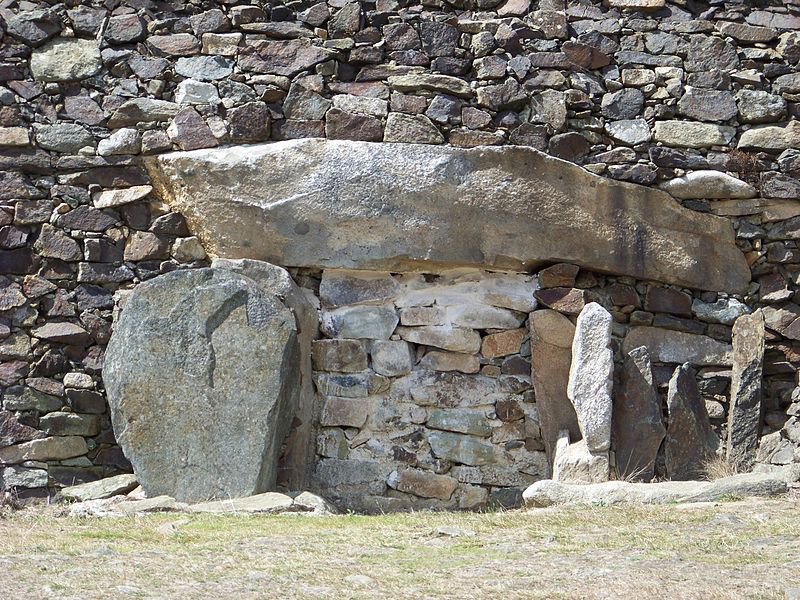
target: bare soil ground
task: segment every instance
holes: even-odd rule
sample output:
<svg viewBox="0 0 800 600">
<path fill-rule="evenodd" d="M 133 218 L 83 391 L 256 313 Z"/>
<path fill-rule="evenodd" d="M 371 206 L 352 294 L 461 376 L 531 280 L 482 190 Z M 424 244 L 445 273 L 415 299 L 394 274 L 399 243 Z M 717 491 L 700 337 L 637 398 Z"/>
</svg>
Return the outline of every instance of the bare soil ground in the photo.
<svg viewBox="0 0 800 600">
<path fill-rule="evenodd" d="M 270 598 L 562 598 L 567 599 L 634 598 L 638 600 L 683 599 L 800 598 L 800 500 L 791 499 L 730 501 L 714 504 L 633 507 L 570 507 L 479 514 L 425 513 L 368 516 L 346 515 L 333 517 L 155 514 L 143 517 L 78 519 L 61 516 L 58 508 L 0 512 L 0 598 L 6 600 L 52 598 L 66 599 L 117 598 L 179 599 Z"/>
</svg>

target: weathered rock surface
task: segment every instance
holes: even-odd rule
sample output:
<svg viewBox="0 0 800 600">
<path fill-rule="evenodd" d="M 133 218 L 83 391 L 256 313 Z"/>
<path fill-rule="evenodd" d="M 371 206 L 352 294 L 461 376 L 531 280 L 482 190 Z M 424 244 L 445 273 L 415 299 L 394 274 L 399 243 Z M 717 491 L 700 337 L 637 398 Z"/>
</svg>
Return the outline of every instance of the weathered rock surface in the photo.
<svg viewBox="0 0 800 600">
<path fill-rule="evenodd" d="M 308 457 L 312 452 L 313 437 L 312 432 L 314 411 L 317 406 L 317 398 L 312 379 L 312 340 L 317 337 L 319 324 L 317 309 L 310 302 L 305 292 L 298 287 L 286 270 L 276 265 L 256 260 L 235 260 L 217 259 L 212 262 L 212 268 L 225 270 L 240 274 L 252 280 L 268 295 L 275 295 L 293 312 L 298 334 L 300 379 L 298 404 L 294 416 L 299 425 L 294 426 L 286 441 L 279 478 L 280 484 L 293 489 L 299 489 L 305 487 L 310 466 Z"/>
<path fill-rule="evenodd" d="M 46 437 L 44 433 L 36 429 L 23 424 L 18 421 L 13 412 L 9 410 L 0 410 L 0 448 L 6 447 L 16 444 Z"/>
<path fill-rule="evenodd" d="M 649 481 L 653 478 L 657 453 L 666 433 L 662 418 L 661 402 L 654 385 L 650 357 L 645 347 L 639 347 L 630 351 L 625 357 L 621 371 L 619 388 L 614 398 L 612 428 L 612 443 L 616 453 L 617 472 L 621 478 Z"/>
<path fill-rule="evenodd" d="M 433 432 L 428 437 L 432 452 L 436 457 L 467 465 L 483 465 L 503 463 L 504 459 L 500 448 L 468 435 L 463 435 L 458 433 L 440 432 Z"/>
<path fill-rule="evenodd" d="M 748 312 L 748 307 L 740 301 L 732 298 L 722 298 L 713 303 L 705 303 L 698 299 L 693 300 L 692 305 L 692 312 L 699 320 L 712 323 L 719 323 L 727 325 L 732 325 L 738 317 Z"/>
<path fill-rule="evenodd" d="M 641 326 L 643 327 L 633 327 L 623 341 L 623 352 L 627 353 L 640 346 L 646 346 L 652 361 L 657 362 L 681 364 L 687 362 L 697 366 L 722 365 L 731 365 L 731 346 L 706 336 L 659 328 Z"/>
<path fill-rule="evenodd" d="M 728 145 L 736 135 L 736 129 L 732 127 L 688 121 L 679 121 L 673 120 L 656 122 L 654 130 L 654 139 L 670 146 L 693 148 L 703 148 L 715 145 Z"/>
<path fill-rule="evenodd" d="M 540 261 L 569 262 L 598 270 L 705 289 L 742 291 L 750 277 L 744 258 L 735 246 L 730 225 L 720 219 L 681 208 L 663 192 L 596 177 L 571 164 L 524 147 L 463 149 L 344 141 L 300 140 L 257 146 L 167 154 L 150 160 L 147 167 L 164 199 L 185 216 L 212 255 L 232 258 L 251 257 L 288 266 L 354 267 L 393 270 L 424 267 L 431 272 L 453 265 L 490 266 L 524 270 Z"/>
<path fill-rule="evenodd" d="M 293 502 L 292 498 L 286 494 L 274 492 L 267 492 L 247 497 L 216 500 L 208 502 L 194 504 L 189 507 L 190 512 L 199 512 L 222 513 L 235 512 L 258 513 L 269 513 L 284 512 L 292 506 Z"/>
<path fill-rule="evenodd" d="M 609 480 L 609 451 L 590 452 L 584 439 L 571 444 L 569 442 L 569 434 L 563 430 L 557 444 L 553 468 L 553 480 L 568 483 L 597 483 Z"/>
<path fill-rule="evenodd" d="M 659 187 L 679 199 L 692 199 L 701 198 L 710 199 L 733 198 L 754 198 L 757 194 L 755 188 L 739 179 L 718 171 L 695 171 L 687 175 L 669 180 Z"/>
<path fill-rule="evenodd" d="M 323 311 L 322 316 L 321 330 L 327 335 L 334 338 L 378 339 L 388 339 L 394 331 L 399 319 L 393 307 L 389 305 L 381 306 L 358 305 L 344 307 L 328 311 Z"/>
<path fill-rule="evenodd" d="M 250 72 L 292 76 L 329 58 L 333 53 L 328 50 L 313 46 L 308 39 L 296 39 L 294 40 L 260 40 L 243 48 L 240 54 L 239 65 L 242 70 Z"/>
<path fill-rule="evenodd" d="M 84 79 L 96 74 L 101 68 L 102 64 L 99 46 L 97 41 L 72 38 L 58 38 L 41 48 L 33 52 L 30 63 L 32 74 L 36 80 L 47 82 L 74 81 Z"/>
<path fill-rule="evenodd" d="M 48 473 L 46 469 L 29 468 L 20 466 L 12 466 L 0 469 L 0 490 L 10 490 L 13 488 L 39 488 L 46 487 L 48 483 Z"/>
<path fill-rule="evenodd" d="M 764 355 L 764 340 L 765 332 L 763 315 L 759 310 L 752 314 L 739 317 L 733 325 L 733 353 L 730 401 L 728 416 L 728 434 L 726 450 L 726 458 L 731 464 L 744 469 L 749 469 L 755 461 L 761 427 L 762 409 L 761 393 L 762 387 L 762 367 Z"/>
<path fill-rule="evenodd" d="M 529 321 L 531 348 L 532 378 L 534 386 L 542 436 L 550 463 L 552 464 L 556 445 L 560 431 L 567 430 L 572 440 L 579 440 L 581 435 L 574 407 L 566 394 L 571 362 L 571 351 L 575 327 L 568 318 L 554 310 L 545 309 L 532 312 Z"/>
<path fill-rule="evenodd" d="M 69 500 L 84 501 L 108 498 L 114 496 L 127 493 L 133 490 L 138 484 L 136 477 L 131 474 L 124 474 L 106 478 L 97 481 L 68 487 L 61 489 L 61 496 L 65 499 Z"/>
<path fill-rule="evenodd" d="M 310 492 L 292 492 L 288 494 L 269 492 L 241 498 L 231 498 L 192 504 L 182 503 L 167 495 L 143 498 L 135 490 L 127 496 L 117 496 L 86 500 L 70 505 L 69 513 L 71 517 L 118 517 L 131 516 L 155 512 L 170 512 L 227 514 L 231 513 L 256 514 L 297 513 L 312 516 L 324 516 L 338 513 L 336 509 L 325 499 Z M 160 533 L 173 532 L 176 526 L 168 522 L 158 528 Z"/>
<path fill-rule="evenodd" d="M 18 464 L 27 461 L 38 461 L 61 460 L 83 455 L 88 451 L 86 440 L 79 436 L 56 436 L 36 439 L 0 449 L 0 464 Z"/>
<path fill-rule="evenodd" d="M 458 485 L 458 481 L 450 476 L 436 474 L 416 469 L 407 468 L 392 472 L 387 479 L 388 486 L 399 491 L 409 493 L 426 498 L 437 498 L 444 501 L 449 500 Z"/>
<path fill-rule="evenodd" d="M 695 377 L 695 372 L 688 363 L 677 368 L 669 383 L 667 399 L 668 415 L 668 425 L 665 443 L 666 468 L 669 477 L 674 480 L 688 480 L 703 477 L 706 463 L 713 457 L 719 442 L 711 427 L 704 403 L 700 396 Z"/>
<path fill-rule="evenodd" d="M 398 327 L 397 332 L 401 338 L 412 343 L 435 347 L 455 352 L 470 353 L 470 354 L 478 352 L 481 346 L 481 338 L 477 331 L 471 329 L 447 325 L 443 326 Z"/>
<path fill-rule="evenodd" d="M 139 285 L 128 300 L 107 349 L 103 371 L 116 436 L 148 495 L 167 494 L 183 501 L 247 496 L 270 489 L 275 483 L 278 456 L 297 397 L 299 385 L 297 335 L 293 314 L 274 296 L 268 295 L 249 278 L 215 268 L 173 272 Z"/>
<path fill-rule="evenodd" d="M 738 149 L 750 150 L 781 151 L 791 148 L 796 148 L 800 147 L 800 123 L 796 121 L 790 121 L 785 127 L 766 125 L 749 129 L 742 134 L 737 145 Z"/>
<path fill-rule="evenodd" d="M 567 395 L 574 406 L 583 438 L 589 451 L 594 453 L 608 450 L 610 446 L 612 407 L 612 396 L 614 363 L 613 352 L 610 347 L 612 319 L 611 314 L 598 304 L 593 302 L 586 305 L 578 317 L 572 347 L 572 358 L 567 389 Z"/>
<path fill-rule="evenodd" d="M 313 368 L 317 370 L 339 372 L 350 372 L 354 373 L 363 371 L 367 369 L 367 355 L 362 342 L 358 340 L 348 339 L 335 339 L 331 340 L 323 339 L 314 341 L 311 348 Z"/>
<path fill-rule="evenodd" d="M 741 474 L 712 481 L 671 481 L 655 483 L 636 483 L 617 481 L 587 485 L 562 483 L 550 480 L 542 480 L 533 484 L 522 493 L 527 507 L 544 507 L 561 504 L 600 504 L 604 506 L 622 504 L 656 504 L 718 501 L 731 496 L 774 496 L 786 493 L 789 487 L 786 479 L 794 479 L 782 473 L 755 473 Z"/>
</svg>

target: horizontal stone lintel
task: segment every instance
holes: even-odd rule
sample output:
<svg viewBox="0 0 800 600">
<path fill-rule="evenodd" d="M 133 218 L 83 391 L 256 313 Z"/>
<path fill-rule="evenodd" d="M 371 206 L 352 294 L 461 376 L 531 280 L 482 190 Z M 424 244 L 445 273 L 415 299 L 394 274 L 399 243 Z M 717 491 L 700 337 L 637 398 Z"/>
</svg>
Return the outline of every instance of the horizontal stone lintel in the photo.
<svg viewBox="0 0 800 600">
<path fill-rule="evenodd" d="M 685 209 L 666 193 L 657 189 L 598 177 L 573 164 L 522 146 L 459 148 L 413 144 L 397 144 L 305 139 L 273 143 L 172 153 L 145 160 L 157 191 L 173 209 L 182 213 L 211 256 L 230 258 L 254 258 L 289 267 L 338 268 L 437 272 L 459 266 L 528 272 L 545 263 L 570 262 L 595 271 L 709 290 L 743 293 L 751 276 L 741 251 L 736 246 L 732 227 L 726 219 Z"/>
</svg>

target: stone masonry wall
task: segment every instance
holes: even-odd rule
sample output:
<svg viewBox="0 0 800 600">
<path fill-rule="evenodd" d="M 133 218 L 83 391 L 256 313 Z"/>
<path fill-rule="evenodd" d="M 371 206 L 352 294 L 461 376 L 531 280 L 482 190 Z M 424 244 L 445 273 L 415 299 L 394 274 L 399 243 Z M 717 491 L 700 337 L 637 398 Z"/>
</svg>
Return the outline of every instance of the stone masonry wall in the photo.
<svg viewBox="0 0 800 600">
<path fill-rule="evenodd" d="M 681 358 L 653 353 L 654 377 L 666 413 L 666 386 L 678 365 L 691 357 L 696 364 L 698 385 L 721 448 L 726 438 L 731 352 L 731 323 L 748 308 L 736 299 L 701 293 L 709 303 L 675 287 L 592 273 L 572 265 L 556 264 L 533 275 L 488 273 L 472 269 L 461 269 L 434 276 L 357 271 L 324 270 L 318 279 L 304 272 L 298 276 L 320 296 L 322 337 L 312 343 L 315 383 L 323 399 L 319 425 L 314 486 L 337 503 L 357 510 L 380 511 L 427 507 L 473 509 L 488 506 L 519 506 L 524 487 L 551 474 L 531 370 L 532 351 L 540 354 L 534 364 L 534 379 L 566 381 L 569 364 L 560 363 L 540 342 L 532 345 L 530 316 L 534 310 L 561 313 L 561 319 L 548 319 L 535 334 L 545 342 L 570 347 L 577 315 L 588 302 L 598 302 L 614 315 L 613 339 L 616 363 L 636 345 L 648 343 L 654 334 L 669 340 Z M 769 411 L 767 423 L 783 424 L 783 412 Z M 657 477 L 666 477 L 663 451 L 657 465 Z M 759 459 L 769 463 L 772 446 Z M 626 343 L 629 326 L 639 327 Z"/>
<path fill-rule="evenodd" d="M 664 187 L 686 207 L 730 218 L 754 278 L 745 296 L 734 298 L 581 272 L 560 298 L 574 299 L 573 287 L 610 297 L 620 339 L 631 325 L 651 325 L 660 332 L 691 332 L 729 342 L 731 309 L 763 307 L 768 329 L 764 384 L 766 409 L 762 459 L 777 464 L 800 460 L 800 394 L 796 376 L 800 360 L 800 122 L 800 2 L 788 1 L 527 0 L 328 2 L 157 2 L 149 0 L 90 2 L 0 1 L 0 485 L 23 498 L 46 497 L 59 487 L 129 469 L 111 431 L 100 372 L 116 301 L 139 282 L 174 269 L 207 265 L 205 252 L 181 219 L 153 194 L 139 157 L 172 151 L 304 137 L 468 146 L 506 144 L 529 145 L 611 178 Z M 390 431 L 381 432 L 376 445 L 353 443 L 363 429 L 328 407 L 321 416 L 320 465 L 390 449 Z M 699 371 L 711 418 L 724 417 L 728 371 L 708 365 Z M 487 492 L 501 498 L 505 483 L 474 490 L 475 477 L 465 464 L 457 478 L 460 492 L 443 502 L 465 506 L 481 503 Z M 398 465 L 388 482 L 399 502 L 412 502 L 405 474 L 414 440 L 398 441 Z M 423 343 L 401 331 L 383 350 L 396 353 L 400 341 L 409 342 L 414 372 L 374 381 L 380 386 L 419 374 Z M 524 374 L 503 372 L 505 363 L 525 361 L 524 338 L 514 359 L 490 360 L 480 368 L 524 381 Z M 435 461 L 417 456 L 413 469 L 438 476 Z M 432 424 L 409 408 L 408 425 Z M 335 378 L 320 368 L 318 383 L 338 386 Z M 541 452 L 526 441 L 516 454 Z M 373 364 L 382 344 L 368 344 Z M 495 431 L 518 422 L 497 419 Z M 531 390 L 514 388 L 526 404 Z M 495 328 L 478 328 L 488 340 Z"/>
</svg>

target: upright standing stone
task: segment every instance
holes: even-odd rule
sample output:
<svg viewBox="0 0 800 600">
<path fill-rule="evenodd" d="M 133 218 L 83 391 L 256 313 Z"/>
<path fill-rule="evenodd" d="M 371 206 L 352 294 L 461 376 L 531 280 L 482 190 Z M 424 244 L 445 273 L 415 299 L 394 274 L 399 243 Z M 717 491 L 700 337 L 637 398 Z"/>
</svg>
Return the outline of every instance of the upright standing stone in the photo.
<svg viewBox="0 0 800 600">
<path fill-rule="evenodd" d="M 574 408 L 567 395 L 567 388 L 571 358 L 571 350 L 575 327 L 568 318 L 556 311 L 549 309 L 533 311 L 529 318 L 530 329 L 532 376 L 542 436 L 550 465 L 553 464 L 556 446 L 560 431 L 567 430 L 571 439 L 580 439 L 580 430 Z"/>
<path fill-rule="evenodd" d="M 314 438 L 313 431 L 313 414 L 319 403 L 312 380 L 311 343 L 318 335 L 319 321 L 317 309 L 311 304 L 307 295 L 294 281 L 288 272 L 280 266 L 261 261 L 249 259 L 214 259 L 211 264 L 212 268 L 230 271 L 251 279 L 268 295 L 275 295 L 293 312 L 300 352 L 299 365 L 300 375 L 299 398 L 293 420 L 292 429 L 285 441 L 278 479 L 279 484 L 295 490 L 304 489 L 312 464 L 308 457 L 313 451 Z"/>
<path fill-rule="evenodd" d="M 300 389 L 297 333 L 293 315 L 275 296 L 265 293 L 255 282 L 239 274 L 217 269 L 178 270 L 138 285 L 129 297 L 107 349 L 103 371 L 115 434 L 148 496 L 166 494 L 182 501 L 248 496 L 266 491 L 275 485 L 278 457 Z"/>
<path fill-rule="evenodd" d="M 666 433 L 662 418 L 661 402 L 657 394 L 653 381 L 651 361 L 646 347 L 639 347 L 632 350 L 625 356 L 620 378 L 620 387 L 614 399 L 612 426 L 612 437 L 616 455 L 617 471 L 621 478 L 649 481 L 653 478 L 656 456 Z"/>
<path fill-rule="evenodd" d="M 574 339 L 572 345 L 572 363 L 570 368 L 567 394 L 575 408 L 580 429 L 589 451 L 593 453 L 608 450 L 610 446 L 612 406 L 613 371 L 614 367 L 613 352 L 610 347 L 612 319 L 610 313 L 597 303 L 592 302 L 586 305 L 578 317 Z"/>
<path fill-rule="evenodd" d="M 665 446 L 666 465 L 668 476 L 674 480 L 690 480 L 702 476 L 705 463 L 714 456 L 719 443 L 711 428 L 710 422 L 696 382 L 694 369 L 687 362 L 676 369 L 669 383 L 668 392 L 668 425 Z"/>
<path fill-rule="evenodd" d="M 727 458 L 730 463 L 741 468 L 750 468 L 755 460 L 762 414 L 761 393 L 765 329 L 763 313 L 759 310 L 752 314 L 739 317 L 733 325 L 733 361 L 730 403 L 728 421 Z"/>
</svg>

